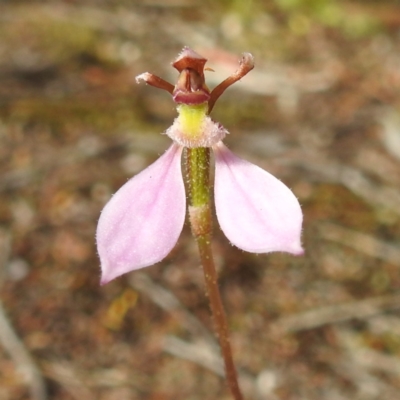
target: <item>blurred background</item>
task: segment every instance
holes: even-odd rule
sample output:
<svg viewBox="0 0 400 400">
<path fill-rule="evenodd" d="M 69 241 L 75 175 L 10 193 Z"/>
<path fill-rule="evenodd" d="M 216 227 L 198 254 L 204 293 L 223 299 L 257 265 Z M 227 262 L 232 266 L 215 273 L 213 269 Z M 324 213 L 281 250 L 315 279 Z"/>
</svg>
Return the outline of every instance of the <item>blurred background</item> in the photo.
<svg viewBox="0 0 400 400">
<path fill-rule="evenodd" d="M 400 386 L 400 2 L 392 0 L 277 0 L 255 1 L 126 0 L 2 1 L 0 7 L 0 396 L 3 400 L 131 400 L 230 399 L 223 378 L 196 248 L 187 225 L 175 249 L 162 263 L 122 277 L 103 287 L 99 287 L 99 264 L 95 247 L 95 228 L 102 206 L 123 183 L 162 154 L 171 141 L 162 134 L 177 116 L 169 93 L 135 82 L 134 76 L 148 70 L 174 83 L 178 73 L 169 65 L 185 44 L 209 59 L 207 81 L 211 89 L 235 70 L 242 51 L 254 54 L 257 67 L 221 97 L 211 115 L 231 132 L 224 142 L 240 156 L 270 171 L 291 187 L 300 201 L 305 215 L 303 241 L 306 252 L 304 258 L 283 254 L 256 255 L 245 253 L 231 246 L 215 223 L 214 248 L 223 299 L 229 319 L 233 351 L 247 400 L 392 400 L 398 397 Z"/>
</svg>

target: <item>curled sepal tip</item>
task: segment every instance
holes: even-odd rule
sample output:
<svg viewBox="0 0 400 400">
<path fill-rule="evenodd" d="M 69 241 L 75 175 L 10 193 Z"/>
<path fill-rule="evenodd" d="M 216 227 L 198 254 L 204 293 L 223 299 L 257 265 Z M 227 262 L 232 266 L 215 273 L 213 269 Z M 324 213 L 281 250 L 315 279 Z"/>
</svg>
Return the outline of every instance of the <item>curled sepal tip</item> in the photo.
<svg viewBox="0 0 400 400">
<path fill-rule="evenodd" d="M 104 284 L 125 273 L 157 263 L 167 256 L 175 245 L 182 230 L 185 217 L 186 202 L 184 185 L 181 170 L 181 158 L 182 148 L 174 143 L 158 160 L 130 180 L 119 189 L 102 211 L 97 230 L 97 246 L 102 268 L 101 284 Z"/>
<path fill-rule="evenodd" d="M 276 178 L 259 167 L 237 157 L 220 142 L 214 148 L 216 161 L 215 184 L 215 200 L 217 217 L 222 230 L 232 244 L 246 251 L 257 253 L 264 253 L 276 251 L 288 252 L 297 255 L 303 254 L 301 238 L 302 212 L 298 200 L 289 188 Z"/>
</svg>

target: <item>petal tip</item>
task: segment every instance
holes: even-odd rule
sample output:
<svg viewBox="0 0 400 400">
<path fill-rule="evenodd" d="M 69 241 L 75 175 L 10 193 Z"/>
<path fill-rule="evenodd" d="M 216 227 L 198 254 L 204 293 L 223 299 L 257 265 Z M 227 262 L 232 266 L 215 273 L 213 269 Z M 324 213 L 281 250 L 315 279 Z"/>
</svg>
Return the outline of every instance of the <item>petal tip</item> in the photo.
<svg viewBox="0 0 400 400">
<path fill-rule="evenodd" d="M 101 277 L 100 282 L 100 286 L 104 286 L 105 285 L 111 281 L 111 279 L 109 279 Z"/>
<path fill-rule="evenodd" d="M 302 256 L 306 253 L 305 252 L 304 248 L 300 245 L 296 245 L 291 249 L 286 251 L 296 256 Z"/>
<path fill-rule="evenodd" d="M 108 263 L 104 262 L 103 258 L 101 261 L 101 269 L 100 286 L 103 286 L 107 284 L 119 276 L 123 274 L 117 273 L 108 267 Z"/>
</svg>

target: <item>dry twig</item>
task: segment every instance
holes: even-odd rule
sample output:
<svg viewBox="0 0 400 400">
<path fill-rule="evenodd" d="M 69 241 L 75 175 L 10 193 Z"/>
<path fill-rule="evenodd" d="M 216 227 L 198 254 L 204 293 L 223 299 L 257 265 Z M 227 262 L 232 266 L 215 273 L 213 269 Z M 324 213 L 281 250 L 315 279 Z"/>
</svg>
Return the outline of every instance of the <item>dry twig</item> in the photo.
<svg viewBox="0 0 400 400">
<path fill-rule="evenodd" d="M 209 331 L 194 315 L 190 313 L 178 299 L 169 291 L 160 285 L 153 282 L 149 276 L 144 273 L 137 272 L 130 276 L 130 283 L 132 287 L 141 292 L 146 294 L 152 301 L 164 310 L 179 318 L 181 323 L 193 336 L 203 338 L 211 346 L 215 349 L 219 349 L 214 338 Z"/>
<path fill-rule="evenodd" d="M 95 400 L 95 397 L 82 381 L 82 380 L 77 372 L 77 368 L 76 367 L 65 362 L 47 362 L 43 364 L 44 374 L 45 372 L 46 376 L 55 381 L 59 383 L 73 398 L 78 400 L 82 399 L 87 400 Z"/>
<path fill-rule="evenodd" d="M 168 353 L 179 358 L 190 361 L 203 367 L 216 374 L 221 377 L 225 376 L 224 364 L 222 358 L 206 343 L 188 343 L 174 336 L 167 336 L 164 341 L 164 350 Z M 245 392 L 246 396 L 254 397 L 254 394 L 261 391 L 263 385 L 258 385 L 254 377 L 243 371 L 238 370 L 238 378 L 243 391 Z"/>
<path fill-rule="evenodd" d="M 365 347 L 359 339 L 356 333 L 349 329 L 342 327 L 334 330 L 337 339 L 347 355 L 344 360 L 334 367 L 337 372 L 348 379 L 352 380 L 363 396 L 360 398 L 383 399 L 393 399 L 398 397 L 398 391 L 383 380 L 383 376 L 377 376 L 372 373 L 377 371 L 391 375 L 395 378 L 399 377 L 400 369 L 400 363 L 398 359 L 392 356 L 383 354 Z"/>
<path fill-rule="evenodd" d="M 196 343 L 189 343 L 173 336 L 168 336 L 164 341 L 164 351 L 179 358 L 193 362 L 213 372 L 222 377 L 224 376 L 224 368 L 222 359 L 219 355 L 219 350 L 215 340 L 208 330 L 194 315 L 189 312 L 173 294 L 163 287 L 153 282 L 149 276 L 144 273 L 137 272 L 130 277 L 130 283 L 133 288 L 145 294 L 156 304 L 166 311 L 178 317 L 182 325 L 195 337 L 205 341 L 196 340 Z M 253 377 L 239 370 L 238 372 L 239 380 L 246 394 L 253 393 L 257 391 L 256 383 Z"/>
<path fill-rule="evenodd" d="M 332 305 L 308 311 L 285 317 L 279 319 L 272 325 L 271 329 L 278 332 L 295 332 L 304 330 L 317 328 L 324 325 L 346 321 L 352 319 L 365 319 L 389 310 L 395 310 L 400 308 L 400 294 L 387 295 L 360 301 L 355 301 L 351 303 Z"/>
<path fill-rule="evenodd" d="M 164 350 L 168 353 L 182 359 L 188 360 L 202 366 L 207 369 L 222 377 L 225 377 L 224 365 L 221 357 L 218 356 L 216 352 L 205 343 L 188 343 L 174 336 L 167 336 L 164 341 Z"/>
<path fill-rule="evenodd" d="M 351 166 L 338 163 L 332 160 L 329 160 L 313 153 L 301 151 L 297 154 L 292 153 L 290 158 L 283 158 L 278 161 L 280 165 L 289 165 L 298 168 L 304 169 L 308 174 L 308 179 L 310 180 L 334 183 L 343 185 L 361 198 L 366 202 L 371 205 L 389 210 L 399 216 L 400 214 L 400 191 L 395 187 L 374 183 L 367 174 L 360 170 Z"/>
<path fill-rule="evenodd" d="M 0 301 L 0 342 L 24 376 L 30 387 L 31 398 L 35 400 L 47 400 L 47 392 L 44 380 L 40 370 L 37 366 L 24 344 L 19 338 L 14 330 L 10 321 L 5 312 L 2 302 Z M 0 264 L 0 273 L 4 278 L 4 270 L 9 257 L 11 245 L 11 239 L 9 234 L 4 231 L 0 231 L 0 253 L 1 257 Z"/>
<path fill-rule="evenodd" d="M 334 241 L 346 246 L 348 246 L 362 253 L 391 263 L 395 265 L 400 265 L 400 248 L 396 246 L 384 242 L 369 235 L 341 227 L 338 225 L 330 223 L 324 223 L 319 226 L 319 234 L 323 239 Z"/>
</svg>

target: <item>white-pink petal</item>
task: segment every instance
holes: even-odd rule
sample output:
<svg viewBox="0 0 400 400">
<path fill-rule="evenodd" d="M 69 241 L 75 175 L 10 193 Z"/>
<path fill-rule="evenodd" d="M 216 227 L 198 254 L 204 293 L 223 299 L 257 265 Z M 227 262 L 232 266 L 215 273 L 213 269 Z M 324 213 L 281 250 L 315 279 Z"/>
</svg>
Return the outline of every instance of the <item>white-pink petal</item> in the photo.
<svg viewBox="0 0 400 400">
<path fill-rule="evenodd" d="M 135 176 L 119 189 L 102 211 L 97 229 L 97 245 L 101 263 L 102 275 L 100 283 L 104 284 L 125 273 L 157 263 L 167 256 L 175 245 L 182 230 L 185 218 L 186 202 L 185 190 L 181 170 L 181 160 L 182 148 L 174 143 L 160 158 L 144 170 Z"/>
<path fill-rule="evenodd" d="M 229 240 L 236 246 L 246 251 L 257 253 L 263 253 L 277 251 L 287 252 L 298 255 L 303 253 L 301 241 L 302 212 L 298 200 L 289 188 L 272 175 L 257 166 L 237 157 L 220 142 L 214 148 L 216 161 L 215 184 L 215 200 L 217 217 L 222 230 Z"/>
</svg>

